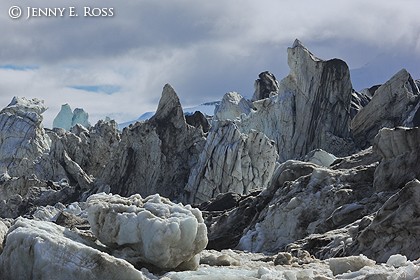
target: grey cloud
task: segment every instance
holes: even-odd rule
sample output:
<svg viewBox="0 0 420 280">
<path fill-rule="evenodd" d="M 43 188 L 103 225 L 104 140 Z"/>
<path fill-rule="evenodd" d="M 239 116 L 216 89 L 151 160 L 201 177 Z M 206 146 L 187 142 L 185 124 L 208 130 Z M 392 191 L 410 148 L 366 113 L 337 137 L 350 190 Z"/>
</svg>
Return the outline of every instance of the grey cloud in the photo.
<svg viewBox="0 0 420 280">
<path fill-rule="evenodd" d="M 288 73 L 286 49 L 297 37 L 318 56 L 325 59 L 336 57 L 344 59 L 353 68 L 360 68 L 380 55 L 385 62 L 381 67 L 385 68 L 390 54 L 398 54 L 402 64 L 409 64 L 413 76 L 420 78 L 419 64 L 420 42 L 420 26 L 417 12 L 420 8 L 418 0 L 387 1 L 371 0 L 314 1 L 270 0 L 194 1 L 190 0 L 152 1 L 87 1 L 63 0 L 55 6 L 85 5 L 115 8 L 115 16 L 108 20 L 98 18 L 10 20 L 5 12 L 11 4 L 8 0 L 0 3 L 1 46 L 0 51 L 0 65 L 39 65 L 33 78 L 24 78 L 22 73 L 13 73 L 15 83 L 23 86 L 13 93 L 13 85 L 0 77 L 0 82 L 8 83 L 0 93 L 0 99 L 9 100 L 14 93 L 37 95 L 47 100 L 52 110 L 58 110 L 62 103 L 69 103 L 74 107 L 88 107 L 92 116 L 111 114 L 120 118 L 139 115 L 146 110 L 154 110 L 164 84 L 170 82 L 179 94 L 183 105 L 187 106 L 218 99 L 227 91 L 237 91 L 248 97 L 252 95 L 254 81 L 261 71 L 268 70 L 274 73 L 279 80 Z M 101 85 L 106 84 L 119 85 L 122 91 L 100 99 L 65 89 L 69 85 Z M 13 4 L 27 6 L 29 1 L 14 0 Z M 30 5 L 45 5 L 45 1 L 33 0 Z M 370 72 L 375 71 L 375 64 L 371 64 Z M 121 104 L 114 109 L 117 100 Z M 69 65 L 76 65 L 73 70 Z"/>
</svg>

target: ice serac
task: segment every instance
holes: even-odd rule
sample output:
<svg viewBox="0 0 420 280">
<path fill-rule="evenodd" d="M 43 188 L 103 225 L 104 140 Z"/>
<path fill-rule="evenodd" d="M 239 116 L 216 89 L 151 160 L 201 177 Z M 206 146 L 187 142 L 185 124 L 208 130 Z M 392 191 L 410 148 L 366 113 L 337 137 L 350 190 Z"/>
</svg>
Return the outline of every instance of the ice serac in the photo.
<svg viewBox="0 0 420 280">
<path fill-rule="evenodd" d="M 268 71 L 266 71 L 259 74 L 259 79 L 256 80 L 254 84 L 255 90 L 254 94 L 251 100 L 254 101 L 267 98 L 274 95 L 278 94 L 279 88 L 279 83 L 274 75 Z"/>
<path fill-rule="evenodd" d="M 43 129 L 42 122 L 42 114 L 47 108 L 42 100 L 34 99 L 29 100 L 25 98 L 14 97 L 9 105 L 0 112 L 0 169 L 2 173 L 8 173 L 11 177 L 26 174 L 28 166 L 33 165 L 33 161 L 44 153 L 48 152 L 50 147 L 50 140 Z"/>
<path fill-rule="evenodd" d="M 207 246 L 207 230 L 200 211 L 188 205 L 176 204 L 167 199 L 162 197 L 157 194 L 143 198 L 137 194 L 126 198 L 116 195 L 109 195 L 102 193 L 90 196 L 87 201 L 88 205 L 88 219 L 94 234 L 102 242 L 115 250 L 114 254 L 119 255 L 133 263 L 147 263 L 163 269 L 196 269 L 199 261 L 198 254 Z"/>
<path fill-rule="evenodd" d="M 91 125 L 88 119 L 89 119 L 89 114 L 81 108 L 76 108 L 73 112 L 72 123 L 72 127 L 76 125 L 77 124 L 79 124 L 87 128 L 89 128 Z"/>
<path fill-rule="evenodd" d="M 351 104 L 350 113 L 352 120 L 358 112 L 369 103 L 372 98 L 373 94 L 373 90 L 371 89 L 366 89 L 359 92 L 353 91 L 352 94 Z"/>
<path fill-rule="evenodd" d="M 143 279 L 147 279 L 143 274 L 126 261 L 117 258 L 92 247 L 97 247 L 94 242 L 88 241 L 90 236 L 84 236 L 65 228 L 50 222 L 46 222 L 31 220 L 23 218 L 18 218 L 10 229 L 6 239 L 4 248 L 0 258 L 0 274 L 3 279 L 36 279 L 45 280 L 53 278 L 58 280 L 65 279 L 134 279 L 138 280 Z"/>
<path fill-rule="evenodd" d="M 351 150 L 350 131 L 350 110 L 352 90 L 348 66 L 343 60 L 333 59 L 325 61 L 316 57 L 296 39 L 292 48 L 288 48 L 288 62 L 290 69 L 290 74 L 279 83 L 279 94 L 272 97 L 252 102 L 257 111 L 249 113 L 249 117 L 242 119 L 241 130 L 246 132 L 253 128 L 262 132 L 275 141 L 279 152 L 280 161 L 301 157 L 313 150 L 319 148 L 338 156 L 345 155 Z"/>
<path fill-rule="evenodd" d="M 418 126 L 417 120 L 414 116 L 418 110 L 419 89 L 411 76 L 404 68 L 397 73 L 388 81 L 376 90 L 370 102 L 356 114 L 351 123 L 351 128 L 354 139 L 357 145 L 363 148 L 372 145 L 375 136 L 381 128 L 387 127 L 390 128 L 403 125 L 410 126 Z M 412 115 L 411 120 L 408 118 Z"/>
<path fill-rule="evenodd" d="M 228 121 L 213 122 L 213 126 L 207 137 L 206 144 L 200 155 L 198 162 L 192 170 L 187 185 L 185 189 L 188 194 L 188 203 L 199 203 L 204 202 L 216 196 L 221 193 L 231 192 L 246 195 L 256 190 L 260 190 L 266 188 L 272 176 L 278 156 L 273 141 L 268 138 L 262 133 L 253 130 L 248 134 L 244 134 L 240 132 L 235 123 Z"/>
<path fill-rule="evenodd" d="M 201 128 L 204 133 L 207 133 L 209 130 L 211 126 L 208 120 L 205 115 L 201 112 L 200 111 L 196 111 L 192 114 L 185 114 L 186 121 L 188 124 L 197 128 Z"/>
<path fill-rule="evenodd" d="M 378 154 L 382 158 L 375 172 L 374 188 L 378 191 L 391 191 L 400 189 L 408 182 L 414 179 L 420 179 L 420 171 L 418 163 L 420 162 L 420 156 L 419 152 L 420 146 L 420 128 L 417 127 L 413 128 L 398 127 L 396 128 L 382 128 L 374 139 L 373 148 L 374 152 Z"/>
<path fill-rule="evenodd" d="M 183 189 L 188 180 L 190 169 L 194 166 L 203 147 L 205 140 L 202 129 L 191 126 L 187 124 L 177 95 L 171 85 L 165 85 L 162 94 L 156 113 L 152 118 L 144 122 L 137 123 L 123 130 L 119 144 L 114 151 L 113 156 L 104 169 L 101 178 L 102 182 L 111 187 L 111 192 L 125 196 L 138 193 L 144 196 L 157 193 L 172 199 L 182 196 Z"/>
<path fill-rule="evenodd" d="M 229 92 L 224 95 L 220 105 L 217 106 L 215 110 L 215 116 L 217 120 L 234 120 L 238 118 L 243 114 L 247 115 L 251 112 L 252 108 L 252 102 L 248 101 L 237 92 Z"/>
<path fill-rule="evenodd" d="M 91 125 L 89 122 L 89 117 L 88 113 L 83 110 L 85 109 L 80 108 L 76 108 L 73 112 L 69 104 L 66 103 L 61 106 L 61 110 L 60 111 L 54 119 L 53 122 L 53 128 L 62 128 L 68 131 L 73 127 L 78 124 L 79 124 L 85 127 L 85 128 L 89 128 Z"/>
<path fill-rule="evenodd" d="M 69 104 L 68 105 L 67 103 L 62 105 L 60 110 L 56 117 L 54 118 L 53 123 L 53 128 L 62 128 L 66 130 L 70 130 L 71 126 L 72 128 L 72 123 L 73 113 Z"/>
</svg>

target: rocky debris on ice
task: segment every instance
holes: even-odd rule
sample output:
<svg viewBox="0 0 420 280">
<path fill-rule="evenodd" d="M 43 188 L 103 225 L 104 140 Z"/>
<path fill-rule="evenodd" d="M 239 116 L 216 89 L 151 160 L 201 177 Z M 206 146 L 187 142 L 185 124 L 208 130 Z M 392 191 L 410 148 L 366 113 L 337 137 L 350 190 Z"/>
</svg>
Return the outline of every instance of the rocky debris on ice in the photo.
<svg viewBox="0 0 420 280">
<path fill-rule="evenodd" d="M 280 166 L 273 179 L 273 185 L 266 191 L 261 194 L 261 199 L 270 200 L 245 231 L 238 245 L 240 249 L 259 252 L 284 250 L 288 244 L 314 233 L 321 233 L 344 226 L 378 210 L 384 197 L 374 196 L 374 190 L 372 186 L 374 173 L 377 163 L 365 166 L 360 166 L 356 169 L 343 169 L 335 170 L 299 162 L 287 162 Z"/>
<path fill-rule="evenodd" d="M 279 83 L 274 75 L 268 71 L 263 72 L 259 74 L 259 79 L 256 80 L 254 84 L 255 90 L 254 94 L 251 100 L 254 101 L 263 99 L 268 98 L 279 93 Z"/>
<path fill-rule="evenodd" d="M 50 222 L 38 221 L 22 218 L 18 218 L 14 223 L 7 234 L 2 254 L 0 256 L 0 274 L 3 279 L 51 279 L 52 276 L 56 279 L 146 279 L 141 272 L 137 270 L 129 263 L 99 250 L 100 246 L 96 245 L 89 236 L 62 227 Z"/>
<path fill-rule="evenodd" d="M 207 248 L 210 249 L 220 250 L 230 248 L 235 248 L 243 234 L 244 229 L 248 227 L 262 209 L 265 206 L 257 196 L 257 194 L 251 194 L 246 196 L 242 196 L 236 201 L 237 206 L 229 209 L 224 209 L 220 206 L 218 210 L 212 211 L 202 210 L 204 221 L 208 229 L 208 243 Z M 211 201 L 209 205 L 211 207 L 213 203 L 218 204 L 219 201 L 224 201 L 224 198 L 229 194 L 221 194 Z M 202 209 L 206 209 L 205 205 Z"/>
<path fill-rule="evenodd" d="M 89 116 L 87 112 L 86 112 L 81 108 L 77 108 L 72 111 L 70 105 L 68 104 L 63 104 L 61 107 L 60 111 L 54 119 L 53 122 L 53 128 L 62 128 L 68 131 L 74 126 L 77 124 L 79 124 L 87 128 L 89 128 L 91 125 L 89 121 Z"/>
<path fill-rule="evenodd" d="M 229 92 L 224 95 L 220 104 L 216 107 L 215 112 L 215 118 L 220 121 L 227 120 L 234 120 L 240 117 L 242 114 L 247 115 L 252 111 L 253 107 L 252 103 L 236 92 Z"/>
<path fill-rule="evenodd" d="M 210 211 L 222 211 L 229 210 L 233 208 L 238 206 L 238 202 L 242 200 L 242 196 L 236 193 L 232 192 L 228 192 L 226 193 L 222 193 L 213 198 L 208 201 L 204 202 L 197 207 L 201 210 Z"/>
<path fill-rule="evenodd" d="M 38 179 L 35 175 L 31 176 L 12 177 L 3 176 L 0 186 L 0 216 L 4 218 L 14 218 L 29 213 L 34 207 L 46 205 L 54 205 L 60 201 L 64 203 L 70 203 L 77 195 L 76 189 L 68 184 L 67 179 L 60 182 L 46 181 Z"/>
<path fill-rule="evenodd" d="M 287 279 L 294 279 L 298 280 L 311 279 L 394 279 L 415 279 L 420 276 L 420 269 L 418 260 L 414 262 L 403 260 L 403 256 L 396 255 L 391 258 L 390 264 L 378 264 L 362 255 L 345 258 L 334 258 L 324 261 L 314 259 L 310 262 L 305 262 L 306 255 L 294 256 L 290 255 L 290 264 L 281 265 L 276 263 L 276 259 L 285 254 L 281 253 L 277 255 L 266 256 L 267 255 L 229 250 L 217 251 L 209 250 L 202 253 L 201 264 L 197 271 L 170 272 L 163 275 L 162 280 L 176 279 L 179 280 L 191 280 L 195 279 L 208 280 L 220 279 L 227 280 L 241 279 L 248 280 L 262 279 L 266 280 Z M 399 265 L 394 266 L 395 262 Z"/>
<path fill-rule="evenodd" d="M 300 41 L 296 40 L 292 48 L 288 48 L 288 62 L 290 69 L 289 75 L 280 81 L 278 94 L 271 97 L 253 102 L 254 110 L 237 125 L 241 131 L 246 133 L 253 129 L 262 132 L 269 138 L 275 141 L 278 150 L 280 162 L 290 159 L 296 159 L 304 156 L 312 150 L 320 148 L 337 156 L 349 155 L 354 149 L 350 136 L 350 109 L 352 88 L 348 66 L 344 61 L 337 59 L 324 61 L 314 56 Z"/>
<path fill-rule="evenodd" d="M 379 192 L 384 191 L 397 190 L 403 187 L 408 182 L 416 178 L 420 178 L 420 172 L 418 164 L 420 157 L 419 151 L 420 147 L 420 127 L 410 128 L 398 127 L 393 129 L 385 128 L 381 129 L 374 139 L 373 148 L 374 152 L 381 156 L 381 160 L 375 172 L 374 188 Z"/>
<path fill-rule="evenodd" d="M 114 250 L 114 254 L 119 255 L 135 264 L 139 262 L 153 265 L 161 269 L 174 269 L 193 270 L 197 268 L 199 259 L 198 254 L 207 246 L 207 231 L 199 210 L 188 205 L 176 204 L 156 194 L 143 199 L 139 194 L 126 198 L 116 195 L 109 195 L 103 193 L 90 196 L 87 200 L 88 208 L 87 207 L 88 218 L 92 231 L 100 241 Z"/>
<path fill-rule="evenodd" d="M 386 201 L 377 212 L 365 228 L 360 228 L 352 243 L 346 249 L 348 254 L 356 254 L 361 253 L 372 259 L 382 262 L 386 262 L 391 255 L 398 254 L 403 254 L 410 260 L 415 260 L 420 258 L 420 244 L 418 238 L 420 235 L 420 229 L 418 225 L 420 224 L 420 183 L 417 179 L 409 182 L 400 190 Z"/>
<path fill-rule="evenodd" d="M 337 158 L 334 162 L 334 163 L 331 167 L 331 169 L 351 169 L 360 166 L 370 165 L 371 164 L 377 163 L 381 160 L 381 156 L 374 152 L 373 151 L 372 146 L 368 148 L 357 152 L 349 156 L 345 157 Z"/>
<path fill-rule="evenodd" d="M 276 192 L 284 183 L 293 181 L 302 176 L 310 174 L 318 165 L 290 160 L 277 167 L 273 175 L 269 185 L 264 191 L 252 193 L 246 196 L 242 196 L 235 198 L 237 207 L 224 209 L 219 206 L 218 211 L 203 211 L 203 216 L 208 229 L 208 236 L 209 242 L 207 248 L 219 250 L 229 248 L 236 248 L 246 229 L 255 222 L 259 215 L 266 207 Z M 230 194 L 220 194 L 207 205 L 211 207 L 214 204 L 219 204 Z M 201 204 L 202 209 L 206 210 L 207 204 Z"/>
<path fill-rule="evenodd" d="M 36 207 L 31 215 L 34 220 L 45 221 L 49 221 L 68 228 L 81 227 L 86 227 L 87 219 L 87 215 L 86 211 L 84 211 L 86 207 L 85 202 L 74 202 L 66 206 L 60 202 L 58 202 L 53 206 L 49 205 Z"/>
<path fill-rule="evenodd" d="M 395 254 L 402 254 L 410 260 L 415 260 L 420 258 L 420 250 L 418 242 L 419 230 L 418 231 L 419 217 L 419 208 L 420 182 L 416 180 L 410 182 L 394 195 L 390 195 L 383 192 L 373 194 L 378 198 L 380 207 L 371 204 L 373 209 L 372 213 L 342 227 L 325 232 L 312 234 L 302 239 L 287 245 L 286 250 L 301 249 L 308 250 L 311 254 L 320 259 L 324 259 L 342 256 L 349 256 L 363 254 L 371 259 L 382 263 L 386 262 L 389 257 Z"/>
<path fill-rule="evenodd" d="M 320 166 L 328 167 L 332 165 L 337 159 L 334 155 L 325 151 L 321 149 L 316 149 L 316 150 L 309 152 L 304 158 L 305 161 L 310 162 L 316 164 Z"/>
<path fill-rule="evenodd" d="M 192 167 L 197 163 L 199 154 L 203 151 L 205 140 L 202 129 L 187 125 L 177 94 L 168 83 L 163 90 L 156 114 L 150 119 L 144 122 L 140 122 L 124 129 L 117 147 L 113 151 L 111 159 L 107 162 L 97 184 L 108 185 L 112 193 L 126 196 L 137 193 L 143 196 L 159 193 L 163 196 L 180 201 Z"/>
<path fill-rule="evenodd" d="M 346 273 L 347 272 L 351 272 L 358 271 L 364 267 L 368 266 L 373 267 L 376 263 L 375 261 L 371 260 L 365 256 L 361 255 L 359 256 L 352 256 L 340 258 L 334 258 L 327 260 L 329 264 L 330 268 L 333 273 L 334 276 L 340 274 Z"/>
<path fill-rule="evenodd" d="M 256 190 L 260 190 L 266 188 L 274 170 L 276 161 L 278 157 L 274 143 L 261 132 L 252 131 L 248 134 L 241 133 L 235 124 L 230 121 L 219 121 L 213 123 L 213 126 L 207 137 L 207 141 L 196 165 L 191 171 L 190 178 L 185 188 L 187 197 L 187 202 L 196 204 L 204 202 L 216 196 L 221 193 L 234 192 L 239 194 L 246 195 Z"/>
<path fill-rule="evenodd" d="M 419 90 L 410 74 L 404 68 L 397 73 L 388 81 L 377 89 L 370 102 L 365 106 L 356 114 L 351 123 L 351 128 L 354 140 L 360 148 L 365 148 L 373 144 L 373 139 L 380 129 L 386 127 L 391 128 L 402 125 L 415 126 L 419 123 L 407 123 L 407 120 L 414 110 L 418 111 L 417 105 L 419 100 Z"/>
</svg>

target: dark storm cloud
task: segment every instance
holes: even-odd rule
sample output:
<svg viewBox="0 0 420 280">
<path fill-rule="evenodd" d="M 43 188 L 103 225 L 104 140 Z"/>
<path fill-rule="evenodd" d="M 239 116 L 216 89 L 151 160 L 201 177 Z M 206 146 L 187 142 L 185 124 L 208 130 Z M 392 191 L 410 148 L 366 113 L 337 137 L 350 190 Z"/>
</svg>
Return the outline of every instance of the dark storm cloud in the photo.
<svg viewBox="0 0 420 280">
<path fill-rule="evenodd" d="M 15 20 L 11 20 L 3 15 L 1 19 L 4 35 L 1 39 L 2 47 L 0 54 L 0 60 L 33 60 L 54 62 L 74 58 L 78 59 L 117 56 L 128 52 L 133 49 L 144 49 L 145 51 L 184 47 L 190 44 L 195 43 L 208 37 L 208 26 L 200 23 L 203 14 L 192 9 L 191 5 L 185 5 L 184 1 L 176 1 L 164 3 L 160 1 L 148 1 L 116 3 L 115 1 L 90 1 L 88 6 L 109 7 L 114 7 L 115 14 L 113 18 L 92 18 L 88 17 L 70 18 L 52 18 L 42 19 L 36 18 Z M 75 1 L 63 1 L 63 3 L 48 4 L 48 7 L 65 7 L 73 5 Z M 34 6 L 45 7 L 45 3 L 41 6 L 42 1 L 33 1 L 30 3 L 26 2 L 23 8 L 29 5 Z M 2 11 L 8 11 L 8 3 L 2 2 L 0 7 Z M 78 1 L 77 11 L 82 11 L 83 7 Z"/>
</svg>

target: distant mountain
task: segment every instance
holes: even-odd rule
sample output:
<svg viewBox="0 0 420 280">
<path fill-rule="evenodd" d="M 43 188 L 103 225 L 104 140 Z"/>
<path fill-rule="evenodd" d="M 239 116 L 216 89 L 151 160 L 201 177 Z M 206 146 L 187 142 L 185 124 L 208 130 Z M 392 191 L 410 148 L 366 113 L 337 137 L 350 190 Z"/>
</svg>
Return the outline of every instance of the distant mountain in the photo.
<svg viewBox="0 0 420 280">
<path fill-rule="evenodd" d="M 395 73 L 404 68 L 416 79 L 420 78 L 420 57 L 410 57 L 406 55 L 399 54 L 391 55 L 383 53 L 377 56 L 360 68 L 350 69 L 353 88 L 358 91 L 378 84 L 382 84 L 389 80 Z"/>
</svg>

